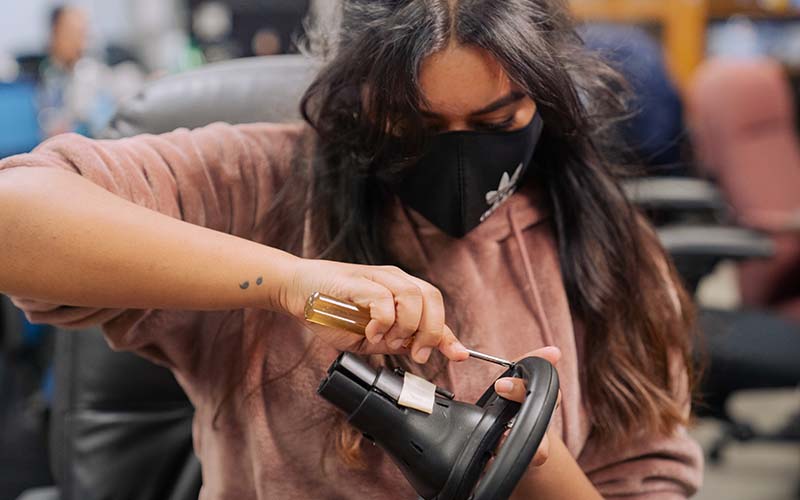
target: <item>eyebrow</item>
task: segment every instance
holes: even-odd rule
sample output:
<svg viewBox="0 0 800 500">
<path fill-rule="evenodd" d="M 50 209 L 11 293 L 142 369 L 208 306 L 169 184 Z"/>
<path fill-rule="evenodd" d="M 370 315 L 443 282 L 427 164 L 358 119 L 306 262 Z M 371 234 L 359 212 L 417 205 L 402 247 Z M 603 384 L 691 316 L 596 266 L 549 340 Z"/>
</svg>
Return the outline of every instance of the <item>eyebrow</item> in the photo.
<svg viewBox="0 0 800 500">
<path fill-rule="evenodd" d="M 485 107 L 469 114 L 472 117 L 488 114 L 503 108 L 524 98 L 525 94 L 523 92 L 513 91 L 507 95 L 498 99 Z M 424 110 L 420 110 L 422 115 L 430 117 L 437 117 L 439 115 L 430 111 Z"/>
</svg>

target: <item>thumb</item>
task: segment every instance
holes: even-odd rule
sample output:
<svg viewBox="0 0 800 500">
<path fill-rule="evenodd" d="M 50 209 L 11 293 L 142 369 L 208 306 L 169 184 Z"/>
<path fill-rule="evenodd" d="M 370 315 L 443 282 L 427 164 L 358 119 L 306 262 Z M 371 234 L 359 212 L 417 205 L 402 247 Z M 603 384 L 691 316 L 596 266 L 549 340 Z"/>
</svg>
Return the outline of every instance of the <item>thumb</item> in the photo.
<svg viewBox="0 0 800 500">
<path fill-rule="evenodd" d="M 526 355 L 525 357 L 538 357 L 542 358 L 546 360 L 555 366 L 560 360 L 562 356 L 561 350 L 557 347 L 553 346 L 547 346 L 534 351 Z"/>
</svg>

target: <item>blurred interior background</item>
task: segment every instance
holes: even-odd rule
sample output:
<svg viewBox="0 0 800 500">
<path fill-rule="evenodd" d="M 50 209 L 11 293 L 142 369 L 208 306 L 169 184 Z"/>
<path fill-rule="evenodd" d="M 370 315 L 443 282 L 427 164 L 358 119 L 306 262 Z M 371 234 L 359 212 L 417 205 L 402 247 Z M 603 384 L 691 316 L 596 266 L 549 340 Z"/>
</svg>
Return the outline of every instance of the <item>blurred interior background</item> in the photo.
<svg viewBox="0 0 800 500">
<path fill-rule="evenodd" d="M 648 175 L 666 180 L 712 179 L 716 191 L 697 194 L 697 184 L 656 185 L 656 197 L 641 201 L 657 226 L 702 309 L 701 323 L 707 332 L 703 348 L 710 352 L 712 370 L 703 384 L 694 433 L 709 454 L 705 486 L 698 499 L 790 500 L 800 498 L 800 374 L 800 195 L 800 155 L 797 120 L 800 85 L 800 0 L 569 0 L 587 45 L 604 56 L 630 79 L 636 113 L 619 129 L 630 150 L 630 161 L 642 166 Z M 161 78 L 232 59 L 297 53 L 304 34 L 304 21 L 311 11 L 326 16 L 335 0 L 76 0 L 66 3 L 43 0 L 0 0 L 0 158 L 28 151 L 50 136 L 69 131 L 100 137 L 122 104 Z M 47 434 L 53 391 L 53 332 L 50 327 L 31 325 L 5 300 L 0 323 L 0 499 L 14 499 L 28 489 L 52 485 Z M 767 242 L 749 253 L 718 245 L 716 254 L 700 263 L 681 241 L 668 238 L 677 221 L 738 227 L 757 232 Z M 717 233 L 704 232 L 707 241 Z"/>
<path fill-rule="evenodd" d="M 0 157 L 28 150 L 42 139 L 67 130 L 93 135 L 101 131 L 113 114 L 116 103 L 138 91 L 145 81 L 190 69 L 211 62 L 244 57 L 297 52 L 296 42 L 303 34 L 303 20 L 309 8 L 309 0 L 243 0 L 226 2 L 194 0 L 88 0 L 60 3 L 49 0 L 18 1 L 3 0 L 2 5 L 10 15 L 4 15 L 0 23 L 0 108 L 4 111 L 0 119 Z M 64 5 L 63 13 L 55 10 Z"/>
</svg>

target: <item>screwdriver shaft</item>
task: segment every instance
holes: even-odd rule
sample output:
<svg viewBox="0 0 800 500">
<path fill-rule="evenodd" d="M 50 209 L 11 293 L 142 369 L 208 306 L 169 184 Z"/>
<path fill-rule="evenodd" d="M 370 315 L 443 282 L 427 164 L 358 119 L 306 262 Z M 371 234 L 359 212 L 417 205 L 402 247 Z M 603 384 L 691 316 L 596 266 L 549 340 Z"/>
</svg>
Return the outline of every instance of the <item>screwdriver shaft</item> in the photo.
<svg viewBox="0 0 800 500">
<path fill-rule="evenodd" d="M 472 350 L 468 349 L 467 350 L 470 356 L 479 359 L 499 365 L 507 367 L 513 366 L 513 363 L 507 360 L 497 357 Z"/>
</svg>

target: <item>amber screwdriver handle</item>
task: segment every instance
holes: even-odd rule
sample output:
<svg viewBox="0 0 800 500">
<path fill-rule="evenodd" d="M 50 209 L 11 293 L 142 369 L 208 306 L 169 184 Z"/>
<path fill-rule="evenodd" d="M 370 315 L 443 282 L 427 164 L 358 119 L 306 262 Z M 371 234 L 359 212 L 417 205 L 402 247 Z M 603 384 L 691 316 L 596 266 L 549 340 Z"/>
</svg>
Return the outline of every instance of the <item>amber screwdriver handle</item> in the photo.
<svg viewBox="0 0 800 500">
<path fill-rule="evenodd" d="M 370 310 L 351 303 L 318 292 L 314 292 L 308 299 L 304 309 L 304 317 L 309 322 L 324 326 L 341 329 L 360 335 L 366 335 L 365 330 L 371 319 Z M 402 346 L 408 348 L 413 342 L 413 336 Z"/>
<path fill-rule="evenodd" d="M 365 329 L 371 318 L 370 312 L 365 308 L 337 299 L 319 292 L 315 292 L 308 299 L 304 311 L 304 316 L 307 321 L 324 326 L 346 330 L 359 335 L 365 335 Z"/>
</svg>

